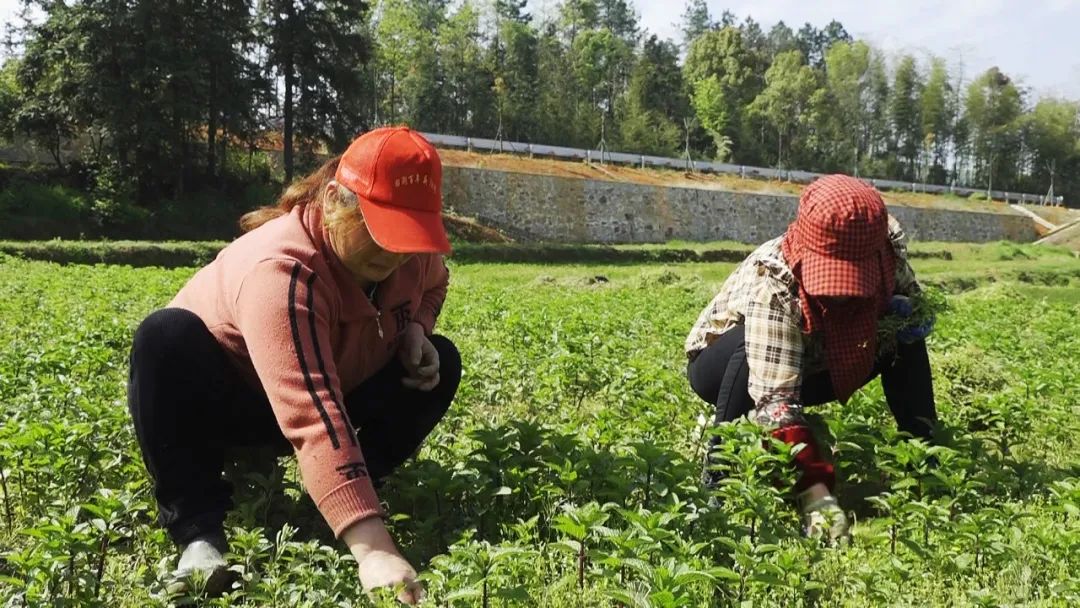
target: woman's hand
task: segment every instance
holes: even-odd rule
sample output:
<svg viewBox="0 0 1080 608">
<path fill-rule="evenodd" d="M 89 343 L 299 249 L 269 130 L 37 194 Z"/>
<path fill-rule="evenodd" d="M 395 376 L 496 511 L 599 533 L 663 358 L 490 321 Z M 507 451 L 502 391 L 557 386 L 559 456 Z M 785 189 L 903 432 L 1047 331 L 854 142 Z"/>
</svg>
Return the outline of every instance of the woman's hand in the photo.
<svg viewBox="0 0 1080 608">
<path fill-rule="evenodd" d="M 342 536 L 358 564 L 358 573 L 362 587 L 367 593 L 379 588 L 401 588 L 397 599 L 405 604 L 414 605 L 422 599 L 424 594 L 422 586 L 417 579 L 417 574 L 413 567 L 400 555 L 381 519 L 373 517 L 361 521 L 347 528 Z"/>
<path fill-rule="evenodd" d="M 399 359 L 406 370 L 407 376 L 402 379 L 402 384 L 409 388 L 424 391 L 430 391 L 438 385 L 440 380 L 439 370 L 440 366 L 439 356 L 437 351 L 425 334 L 424 329 L 419 323 L 411 322 L 406 327 L 398 352 Z"/>
<path fill-rule="evenodd" d="M 923 319 L 910 321 L 897 330 L 897 339 L 904 344 L 910 344 L 925 339 L 933 330 L 936 320 L 936 316 L 932 310 Z M 889 313 L 901 319 L 911 319 L 915 312 L 915 301 L 906 296 L 898 294 L 892 297 L 889 307 Z"/>
</svg>

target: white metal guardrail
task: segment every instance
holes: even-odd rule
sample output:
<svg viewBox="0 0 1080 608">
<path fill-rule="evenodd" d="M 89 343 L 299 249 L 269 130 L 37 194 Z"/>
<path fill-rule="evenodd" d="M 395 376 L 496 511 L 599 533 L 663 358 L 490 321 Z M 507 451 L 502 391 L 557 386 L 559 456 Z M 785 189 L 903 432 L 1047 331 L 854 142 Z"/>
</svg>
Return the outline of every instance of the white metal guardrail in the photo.
<svg viewBox="0 0 1080 608">
<path fill-rule="evenodd" d="M 548 145 L 430 133 L 422 134 L 435 145 L 473 150 L 554 157 L 560 159 L 609 162 L 642 167 L 661 167 L 685 169 L 688 163 L 686 159 L 572 148 Z M 1046 201 L 1044 196 L 1035 194 L 985 190 L 929 184 L 865 178 L 878 189 L 966 196 L 973 194 L 988 194 L 994 200 L 1040 204 Z M 690 165 L 696 171 L 737 175 L 741 177 L 789 181 L 797 183 L 808 183 L 824 174 L 794 170 L 786 170 L 696 160 Z M 1063 203 L 1063 196 L 1055 196 L 1054 204 Z"/>
</svg>

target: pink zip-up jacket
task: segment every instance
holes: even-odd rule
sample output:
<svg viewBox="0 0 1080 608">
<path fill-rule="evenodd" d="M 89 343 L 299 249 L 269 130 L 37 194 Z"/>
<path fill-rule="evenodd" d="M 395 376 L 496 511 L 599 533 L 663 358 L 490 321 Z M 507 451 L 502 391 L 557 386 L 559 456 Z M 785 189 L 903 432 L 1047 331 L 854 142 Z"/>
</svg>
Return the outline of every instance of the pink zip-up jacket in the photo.
<svg viewBox="0 0 1080 608">
<path fill-rule="evenodd" d="M 169 304 L 198 314 L 252 387 L 263 388 L 284 435 L 294 447 L 304 484 L 331 528 L 338 537 L 351 524 L 381 512 L 354 430 L 345 411 L 344 396 L 395 358 L 403 331 L 410 321 L 419 322 L 430 336 L 446 294 L 449 276 L 441 254 L 414 255 L 377 287 L 375 305 L 330 248 L 319 204 L 294 208 L 288 215 L 274 219 L 230 243 L 210 264 L 198 271 Z"/>
</svg>

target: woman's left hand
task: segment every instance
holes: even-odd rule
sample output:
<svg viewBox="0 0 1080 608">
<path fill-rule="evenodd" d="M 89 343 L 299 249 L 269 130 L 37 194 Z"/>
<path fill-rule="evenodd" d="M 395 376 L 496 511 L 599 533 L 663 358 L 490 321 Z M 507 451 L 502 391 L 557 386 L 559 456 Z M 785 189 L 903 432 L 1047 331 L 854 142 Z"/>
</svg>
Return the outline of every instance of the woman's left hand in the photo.
<svg viewBox="0 0 1080 608">
<path fill-rule="evenodd" d="M 440 364 L 438 352 L 427 337 L 423 328 L 420 324 L 411 321 L 406 328 L 398 352 L 399 359 L 408 374 L 402 378 L 402 384 L 409 388 L 424 391 L 430 391 L 438 385 L 440 380 L 439 370 Z"/>
</svg>

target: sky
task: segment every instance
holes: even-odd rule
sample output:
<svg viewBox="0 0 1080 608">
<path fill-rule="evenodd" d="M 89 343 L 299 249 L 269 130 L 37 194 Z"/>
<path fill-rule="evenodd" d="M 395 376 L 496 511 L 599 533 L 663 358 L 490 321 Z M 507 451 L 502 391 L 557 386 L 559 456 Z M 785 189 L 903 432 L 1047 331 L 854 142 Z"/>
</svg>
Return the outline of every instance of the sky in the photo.
<svg viewBox="0 0 1080 608">
<path fill-rule="evenodd" d="M 780 19 L 796 30 L 806 21 L 823 28 L 832 18 L 840 21 L 851 34 L 891 53 L 907 52 L 923 58 L 931 54 L 947 58 L 955 69 L 961 67 L 966 80 L 994 65 L 1039 96 L 1056 95 L 1080 101 L 1080 0 L 739 0 L 733 1 L 709 0 L 708 4 L 715 18 L 726 8 L 740 20 L 751 15 L 766 30 Z M 679 39 L 678 23 L 686 0 L 631 0 L 637 9 L 643 27 L 663 38 Z M 0 22 L 7 23 L 16 15 L 21 0 L 0 0 Z M 539 16 L 550 13 L 557 0 L 530 0 L 530 8 Z"/>
<path fill-rule="evenodd" d="M 738 22 L 751 15 L 766 31 L 780 19 L 797 31 L 806 21 L 822 29 L 832 19 L 839 20 L 852 35 L 890 53 L 906 52 L 923 59 L 932 54 L 947 59 L 955 70 L 961 68 L 966 81 L 995 65 L 1016 81 L 1030 88 L 1038 96 L 1063 96 L 1080 101 L 1080 0 L 737 0 L 733 1 L 707 0 L 714 20 L 726 9 L 736 15 Z M 663 38 L 680 39 L 679 24 L 686 0 L 631 0 L 637 9 L 643 27 Z M 537 15 L 549 14 L 559 0 L 529 0 Z"/>
<path fill-rule="evenodd" d="M 807 22 L 822 28 L 832 19 L 840 21 L 851 34 L 889 52 L 909 52 L 920 58 L 932 54 L 946 58 L 955 66 L 962 60 L 966 80 L 996 64 L 1007 75 L 1029 87 L 1039 96 L 1058 95 L 1080 100 L 1080 0 L 749 0 L 731 1 L 709 0 L 708 4 L 715 19 L 726 8 L 740 20 L 751 15 L 766 30 L 780 19 L 796 30 Z M 678 23 L 686 0 L 635 0 L 643 26 L 665 38 L 679 39 Z"/>
</svg>

